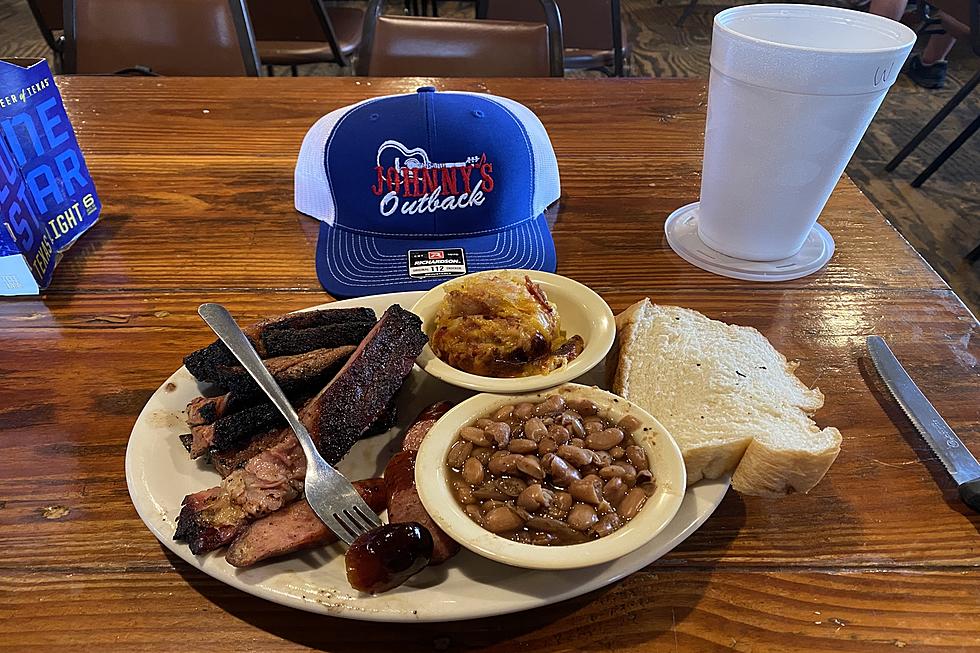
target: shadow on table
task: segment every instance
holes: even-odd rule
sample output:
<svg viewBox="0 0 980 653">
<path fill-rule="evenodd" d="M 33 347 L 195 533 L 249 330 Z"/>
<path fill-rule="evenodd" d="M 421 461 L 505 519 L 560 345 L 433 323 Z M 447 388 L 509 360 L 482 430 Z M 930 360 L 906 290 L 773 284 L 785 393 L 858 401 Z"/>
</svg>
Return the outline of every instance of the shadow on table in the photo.
<svg viewBox="0 0 980 653">
<path fill-rule="evenodd" d="M 963 515 L 980 534 L 980 521 L 975 513 L 960 499 L 957 487 L 942 463 L 935 455 L 923 439 L 882 380 L 870 358 L 863 356 L 858 361 L 860 372 L 872 395 L 898 431 L 923 463 L 935 482 L 944 500 L 951 509 Z"/>
<path fill-rule="evenodd" d="M 403 624 L 368 623 L 309 613 L 281 606 L 249 595 L 210 577 L 192 567 L 161 545 L 168 559 L 189 585 L 210 602 L 234 617 L 276 636 L 303 646 L 340 653 L 362 653 L 366 650 L 429 651 L 464 651 L 508 642 L 527 649 L 550 648 L 560 639 L 580 651 L 606 650 L 610 647 L 648 642 L 679 625 L 701 600 L 718 557 L 701 556 L 699 550 L 722 551 L 736 537 L 744 520 L 745 507 L 741 497 L 730 493 L 723 505 L 727 505 L 722 527 L 707 534 L 696 533 L 667 557 L 645 569 L 605 588 L 553 605 L 505 616 L 443 623 Z M 656 601 L 664 592 L 651 593 L 648 604 L 637 600 L 637 593 L 649 591 L 650 584 L 669 583 L 676 572 L 689 570 L 702 572 L 684 576 L 683 592 L 671 596 L 670 604 Z M 621 629 L 604 627 L 601 621 L 622 619 L 627 611 L 633 625 L 628 634 Z"/>
</svg>

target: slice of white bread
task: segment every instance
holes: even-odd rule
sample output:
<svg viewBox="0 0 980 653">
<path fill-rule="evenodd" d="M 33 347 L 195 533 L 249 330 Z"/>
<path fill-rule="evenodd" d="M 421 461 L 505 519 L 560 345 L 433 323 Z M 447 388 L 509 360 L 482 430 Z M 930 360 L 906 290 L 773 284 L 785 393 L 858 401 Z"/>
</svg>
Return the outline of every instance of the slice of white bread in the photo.
<svg viewBox="0 0 980 653">
<path fill-rule="evenodd" d="M 618 363 L 613 380 L 614 392 L 640 405 L 660 421 L 677 441 L 686 462 L 689 484 L 732 473 L 732 487 L 745 494 L 775 497 L 794 491 L 807 492 L 821 480 L 839 453 L 842 434 L 834 427 L 820 429 L 809 417 L 825 403 L 819 389 L 809 389 L 793 374 L 797 364 L 789 363 L 756 329 L 716 321 L 690 309 L 656 305 L 646 298 L 617 317 L 618 337 Z"/>
</svg>

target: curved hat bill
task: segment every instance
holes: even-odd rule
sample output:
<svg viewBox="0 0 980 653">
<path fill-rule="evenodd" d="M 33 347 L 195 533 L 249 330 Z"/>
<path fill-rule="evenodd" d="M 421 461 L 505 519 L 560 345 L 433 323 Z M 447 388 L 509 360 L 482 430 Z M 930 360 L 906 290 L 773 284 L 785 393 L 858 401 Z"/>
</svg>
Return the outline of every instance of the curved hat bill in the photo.
<svg viewBox="0 0 980 653">
<path fill-rule="evenodd" d="M 450 279 L 469 273 L 494 269 L 530 269 L 554 272 L 556 268 L 556 252 L 544 213 L 534 218 L 494 233 L 463 238 L 443 238 L 436 241 L 413 238 L 384 238 L 321 223 L 316 253 L 316 268 L 319 281 L 330 294 L 341 298 L 395 292 L 427 290 Z"/>
</svg>

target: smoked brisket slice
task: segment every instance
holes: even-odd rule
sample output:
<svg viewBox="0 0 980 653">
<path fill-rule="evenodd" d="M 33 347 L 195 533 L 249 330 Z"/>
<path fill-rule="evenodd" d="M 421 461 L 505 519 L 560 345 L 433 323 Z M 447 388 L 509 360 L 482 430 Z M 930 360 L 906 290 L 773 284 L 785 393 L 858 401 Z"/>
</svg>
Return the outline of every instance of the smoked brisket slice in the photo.
<svg viewBox="0 0 980 653">
<path fill-rule="evenodd" d="M 226 554 L 226 560 L 235 567 L 247 567 L 267 559 L 336 542 L 338 538 L 322 522 L 306 500 L 301 499 L 251 524 L 234 539 Z M 387 496 L 384 480 L 379 478 L 356 481 L 352 484 L 375 512 L 380 512 L 385 509 Z"/>
<path fill-rule="evenodd" d="M 376 318 L 374 312 L 369 308 L 327 309 L 290 314 L 259 322 L 242 329 L 262 358 L 274 357 L 285 351 L 294 354 L 317 349 L 357 344 L 374 323 Z M 238 362 L 223 343 L 217 341 L 188 355 L 184 360 L 184 365 L 198 381 L 221 385 L 230 368 L 238 367 Z M 304 331 L 337 325 L 341 328 L 306 333 L 292 338 L 276 332 L 292 330 Z M 266 341 L 273 332 L 276 349 L 270 353 L 266 346 Z M 350 324 L 359 325 L 355 327 L 346 326 Z M 304 349 L 299 349 L 302 341 Z"/>
<path fill-rule="evenodd" d="M 242 447 L 221 452 L 209 452 L 208 456 L 214 469 L 224 478 L 236 470 L 244 467 L 254 457 L 279 443 L 291 434 L 290 429 L 273 429 L 273 430 L 254 436 L 247 444 Z"/>
<path fill-rule="evenodd" d="M 389 406 L 408 375 L 427 341 L 427 336 L 422 332 L 420 318 L 396 304 L 389 307 L 344 366 L 318 396 L 319 401 L 311 402 L 308 415 L 315 428 L 310 429 L 321 454 L 329 464 L 336 464 Z"/>
<path fill-rule="evenodd" d="M 196 458 L 208 451 L 221 452 L 245 446 L 255 435 L 286 424 L 285 419 L 253 382 L 251 386 L 241 384 L 239 388 L 219 397 L 195 399 L 188 404 L 187 411 L 193 437 L 190 449 L 191 456 Z M 268 359 L 265 364 L 294 405 L 300 406 L 332 378 L 355 349 L 351 346 L 317 350 L 306 354 Z"/>
<path fill-rule="evenodd" d="M 323 390 L 304 407 L 299 417 L 330 464 L 336 464 L 357 440 L 383 413 L 404 381 L 427 340 L 418 317 L 394 304 L 385 313 L 364 339 L 344 366 Z M 188 541 L 191 551 L 196 554 L 213 550 L 227 544 L 251 522 L 279 509 L 297 498 L 302 490 L 306 462 L 295 436 L 291 433 L 280 442 L 249 460 L 242 469 L 235 470 L 217 487 L 187 496 L 177 520 L 175 539 Z"/>
</svg>

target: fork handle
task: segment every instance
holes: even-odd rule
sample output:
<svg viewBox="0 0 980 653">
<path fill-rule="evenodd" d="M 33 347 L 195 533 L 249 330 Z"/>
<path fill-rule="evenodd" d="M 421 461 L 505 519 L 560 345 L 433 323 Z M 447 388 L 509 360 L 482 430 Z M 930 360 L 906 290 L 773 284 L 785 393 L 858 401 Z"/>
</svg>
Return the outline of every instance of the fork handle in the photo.
<svg viewBox="0 0 980 653">
<path fill-rule="evenodd" d="M 238 360 L 283 415 L 296 435 L 309 461 L 316 449 L 311 437 L 282 390 L 262 361 L 254 348 L 229 312 L 220 304 L 206 303 L 199 306 L 198 313 Z"/>
</svg>

